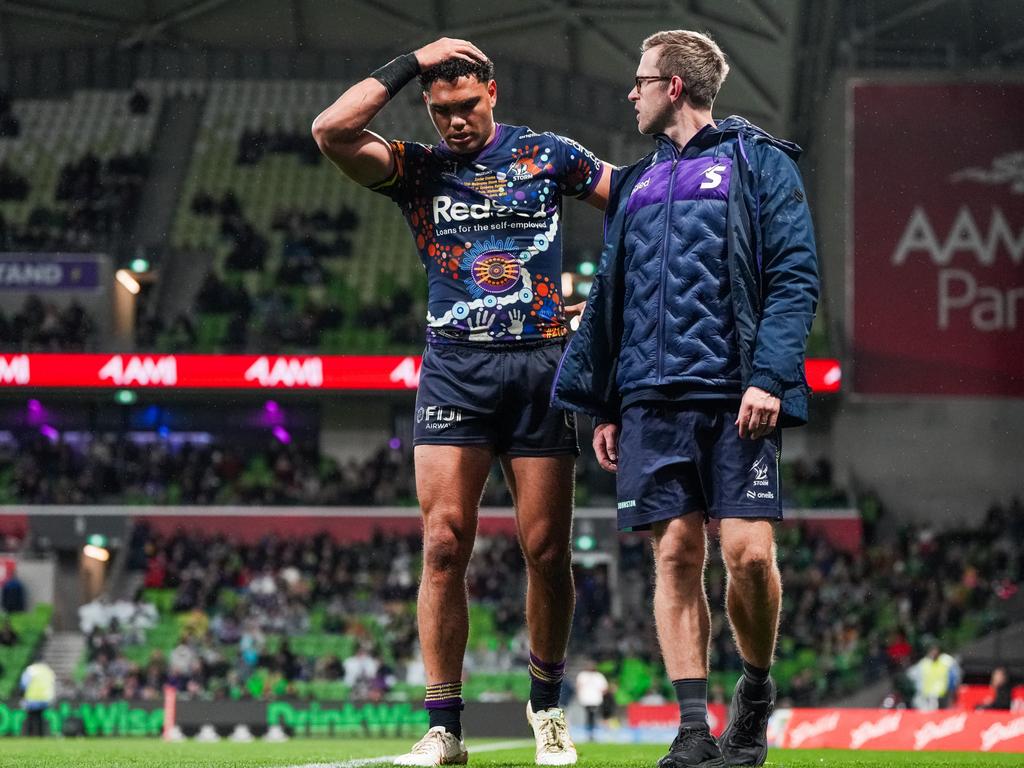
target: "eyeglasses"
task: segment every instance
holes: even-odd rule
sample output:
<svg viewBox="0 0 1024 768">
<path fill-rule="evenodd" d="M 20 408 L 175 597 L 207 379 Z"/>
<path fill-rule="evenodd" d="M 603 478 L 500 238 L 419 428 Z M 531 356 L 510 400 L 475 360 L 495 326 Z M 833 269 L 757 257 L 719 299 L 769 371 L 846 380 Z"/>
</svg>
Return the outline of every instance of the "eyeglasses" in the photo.
<svg viewBox="0 0 1024 768">
<path fill-rule="evenodd" d="M 635 88 L 639 96 L 641 92 L 643 83 L 647 82 L 664 81 L 669 81 L 673 78 L 670 76 L 635 76 Z"/>
</svg>

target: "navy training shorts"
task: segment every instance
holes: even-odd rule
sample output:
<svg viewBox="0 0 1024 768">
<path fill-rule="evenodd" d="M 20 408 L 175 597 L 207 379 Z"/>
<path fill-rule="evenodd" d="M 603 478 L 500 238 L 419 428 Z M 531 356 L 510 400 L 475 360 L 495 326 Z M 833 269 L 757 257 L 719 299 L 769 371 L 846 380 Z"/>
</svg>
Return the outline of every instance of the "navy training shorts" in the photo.
<svg viewBox="0 0 1024 768">
<path fill-rule="evenodd" d="M 699 511 L 708 519 L 735 518 L 757 518 L 777 520 L 782 518 L 779 467 L 781 452 L 781 433 L 779 429 L 759 440 L 740 439 L 735 423 L 739 405 L 731 401 L 727 404 L 717 403 L 634 404 L 624 409 L 619 436 L 617 479 L 617 520 L 619 530 L 645 530 L 655 523 Z"/>
<path fill-rule="evenodd" d="M 474 348 L 468 344 L 429 344 L 424 351 L 414 416 L 414 445 L 490 445 L 497 454 L 516 456 L 580 455 L 574 414 L 550 406 L 551 391 L 564 345 L 562 339 L 556 341 Z"/>
</svg>

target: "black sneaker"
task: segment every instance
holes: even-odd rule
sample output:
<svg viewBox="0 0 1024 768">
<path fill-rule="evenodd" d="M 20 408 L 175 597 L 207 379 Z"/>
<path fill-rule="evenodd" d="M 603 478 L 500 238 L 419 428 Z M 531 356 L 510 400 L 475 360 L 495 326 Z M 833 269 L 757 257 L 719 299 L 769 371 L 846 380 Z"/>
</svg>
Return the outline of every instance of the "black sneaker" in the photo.
<svg viewBox="0 0 1024 768">
<path fill-rule="evenodd" d="M 658 768 L 724 768 L 725 764 L 722 754 L 717 742 L 706 725 L 702 726 L 680 726 L 678 733 L 670 747 L 669 753 L 658 762 Z"/>
<path fill-rule="evenodd" d="M 727 766 L 762 766 L 765 762 L 768 750 L 767 729 L 770 716 L 775 707 L 776 693 L 775 683 L 769 677 L 769 692 L 767 700 L 754 700 L 744 695 L 742 676 L 736 685 L 730 707 L 728 725 L 720 738 L 721 748 Z"/>
</svg>

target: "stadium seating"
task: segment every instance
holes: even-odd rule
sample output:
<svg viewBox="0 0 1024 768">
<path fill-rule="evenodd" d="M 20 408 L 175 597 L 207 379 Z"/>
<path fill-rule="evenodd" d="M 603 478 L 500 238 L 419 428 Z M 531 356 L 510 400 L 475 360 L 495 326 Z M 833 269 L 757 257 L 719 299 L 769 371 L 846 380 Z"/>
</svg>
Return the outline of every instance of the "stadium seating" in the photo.
<svg viewBox="0 0 1024 768">
<path fill-rule="evenodd" d="M 396 347 L 384 329 L 366 328 L 359 318 L 359 308 L 387 301 L 396 288 L 406 289 L 417 299 L 416 317 L 422 316 L 424 278 L 400 215 L 389 200 L 366 192 L 320 158 L 309 132 L 314 117 L 344 89 L 344 84 L 320 81 L 218 81 L 208 84 L 206 103 L 190 169 L 173 224 L 172 244 L 179 249 L 215 252 L 215 271 L 230 284 L 242 286 L 253 297 L 265 291 L 279 291 L 298 312 L 309 302 L 334 302 L 348 310 L 348 323 L 323 335 L 318 348 L 326 352 L 386 351 Z M 283 260 L 286 234 L 274 228 L 275 218 L 283 211 L 310 214 L 323 210 L 331 215 L 347 209 L 361 224 L 351 232 L 351 258 L 336 252 L 321 260 L 328 276 L 323 286 L 280 289 L 275 278 Z M 198 214 L 191 205 L 199 194 L 219 200 L 229 192 L 236 198 L 243 217 L 269 244 L 267 258 L 261 271 L 231 270 L 227 262 L 233 243 L 222 236 L 220 216 Z M 261 151 L 255 161 L 240 162 L 240 145 L 247 133 L 258 133 L 269 137 L 287 137 L 305 148 L 302 152 Z M 207 313 L 198 318 L 199 348 L 206 352 L 216 348 L 224 341 L 230 316 Z M 388 118 L 409 130 L 401 135 L 415 137 L 423 134 L 422 121 L 413 121 L 408 106 L 401 98 L 388 108 Z M 408 351 L 410 344 L 399 344 L 400 351 Z"/>
<path fill-rule="evenodd" d="M 129 109 L 132 90 L 79 90 L 66 99 L 22 99 L 13 102 L 12 111 L 22 126 L 17 137 L 0 137 L 0 165 L 6 164 L 27 178 L 30 192 L 23 201 L 0 201 L 0 212 L 9 224 L 24 225 L 35 207 L 62 209 L 71 203 L 58 202 L 56 195 L 61 168 L 91 153 L 102 161 L 120 155 L 148 154 L 151 150 L 160 114 L 161 90 L 157 82 L 143 86 L 150 103 L 148 111 L 139 115 Z"/>
</svg>

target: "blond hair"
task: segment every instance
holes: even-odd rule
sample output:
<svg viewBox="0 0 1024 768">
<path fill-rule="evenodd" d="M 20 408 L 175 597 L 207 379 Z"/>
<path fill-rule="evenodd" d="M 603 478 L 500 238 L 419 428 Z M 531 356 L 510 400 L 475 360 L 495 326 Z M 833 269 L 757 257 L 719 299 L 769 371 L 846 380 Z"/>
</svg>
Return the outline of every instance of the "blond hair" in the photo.
<svg viewBox="0 0 1024 768">
<path fill-rule="evenodd" d="M 645 52 L 657 46 L 663 46 L 657 64 L 660 74 L 665 77 L 679 76 L 683 81 L 689 100 L 697 107 L 710 109 L 729 71 L 724 53 L 711 37 L 705 34 L 686 30 L 669 30 L 658 32 L 644 39 L 640 51 Z"/>
</svg>

